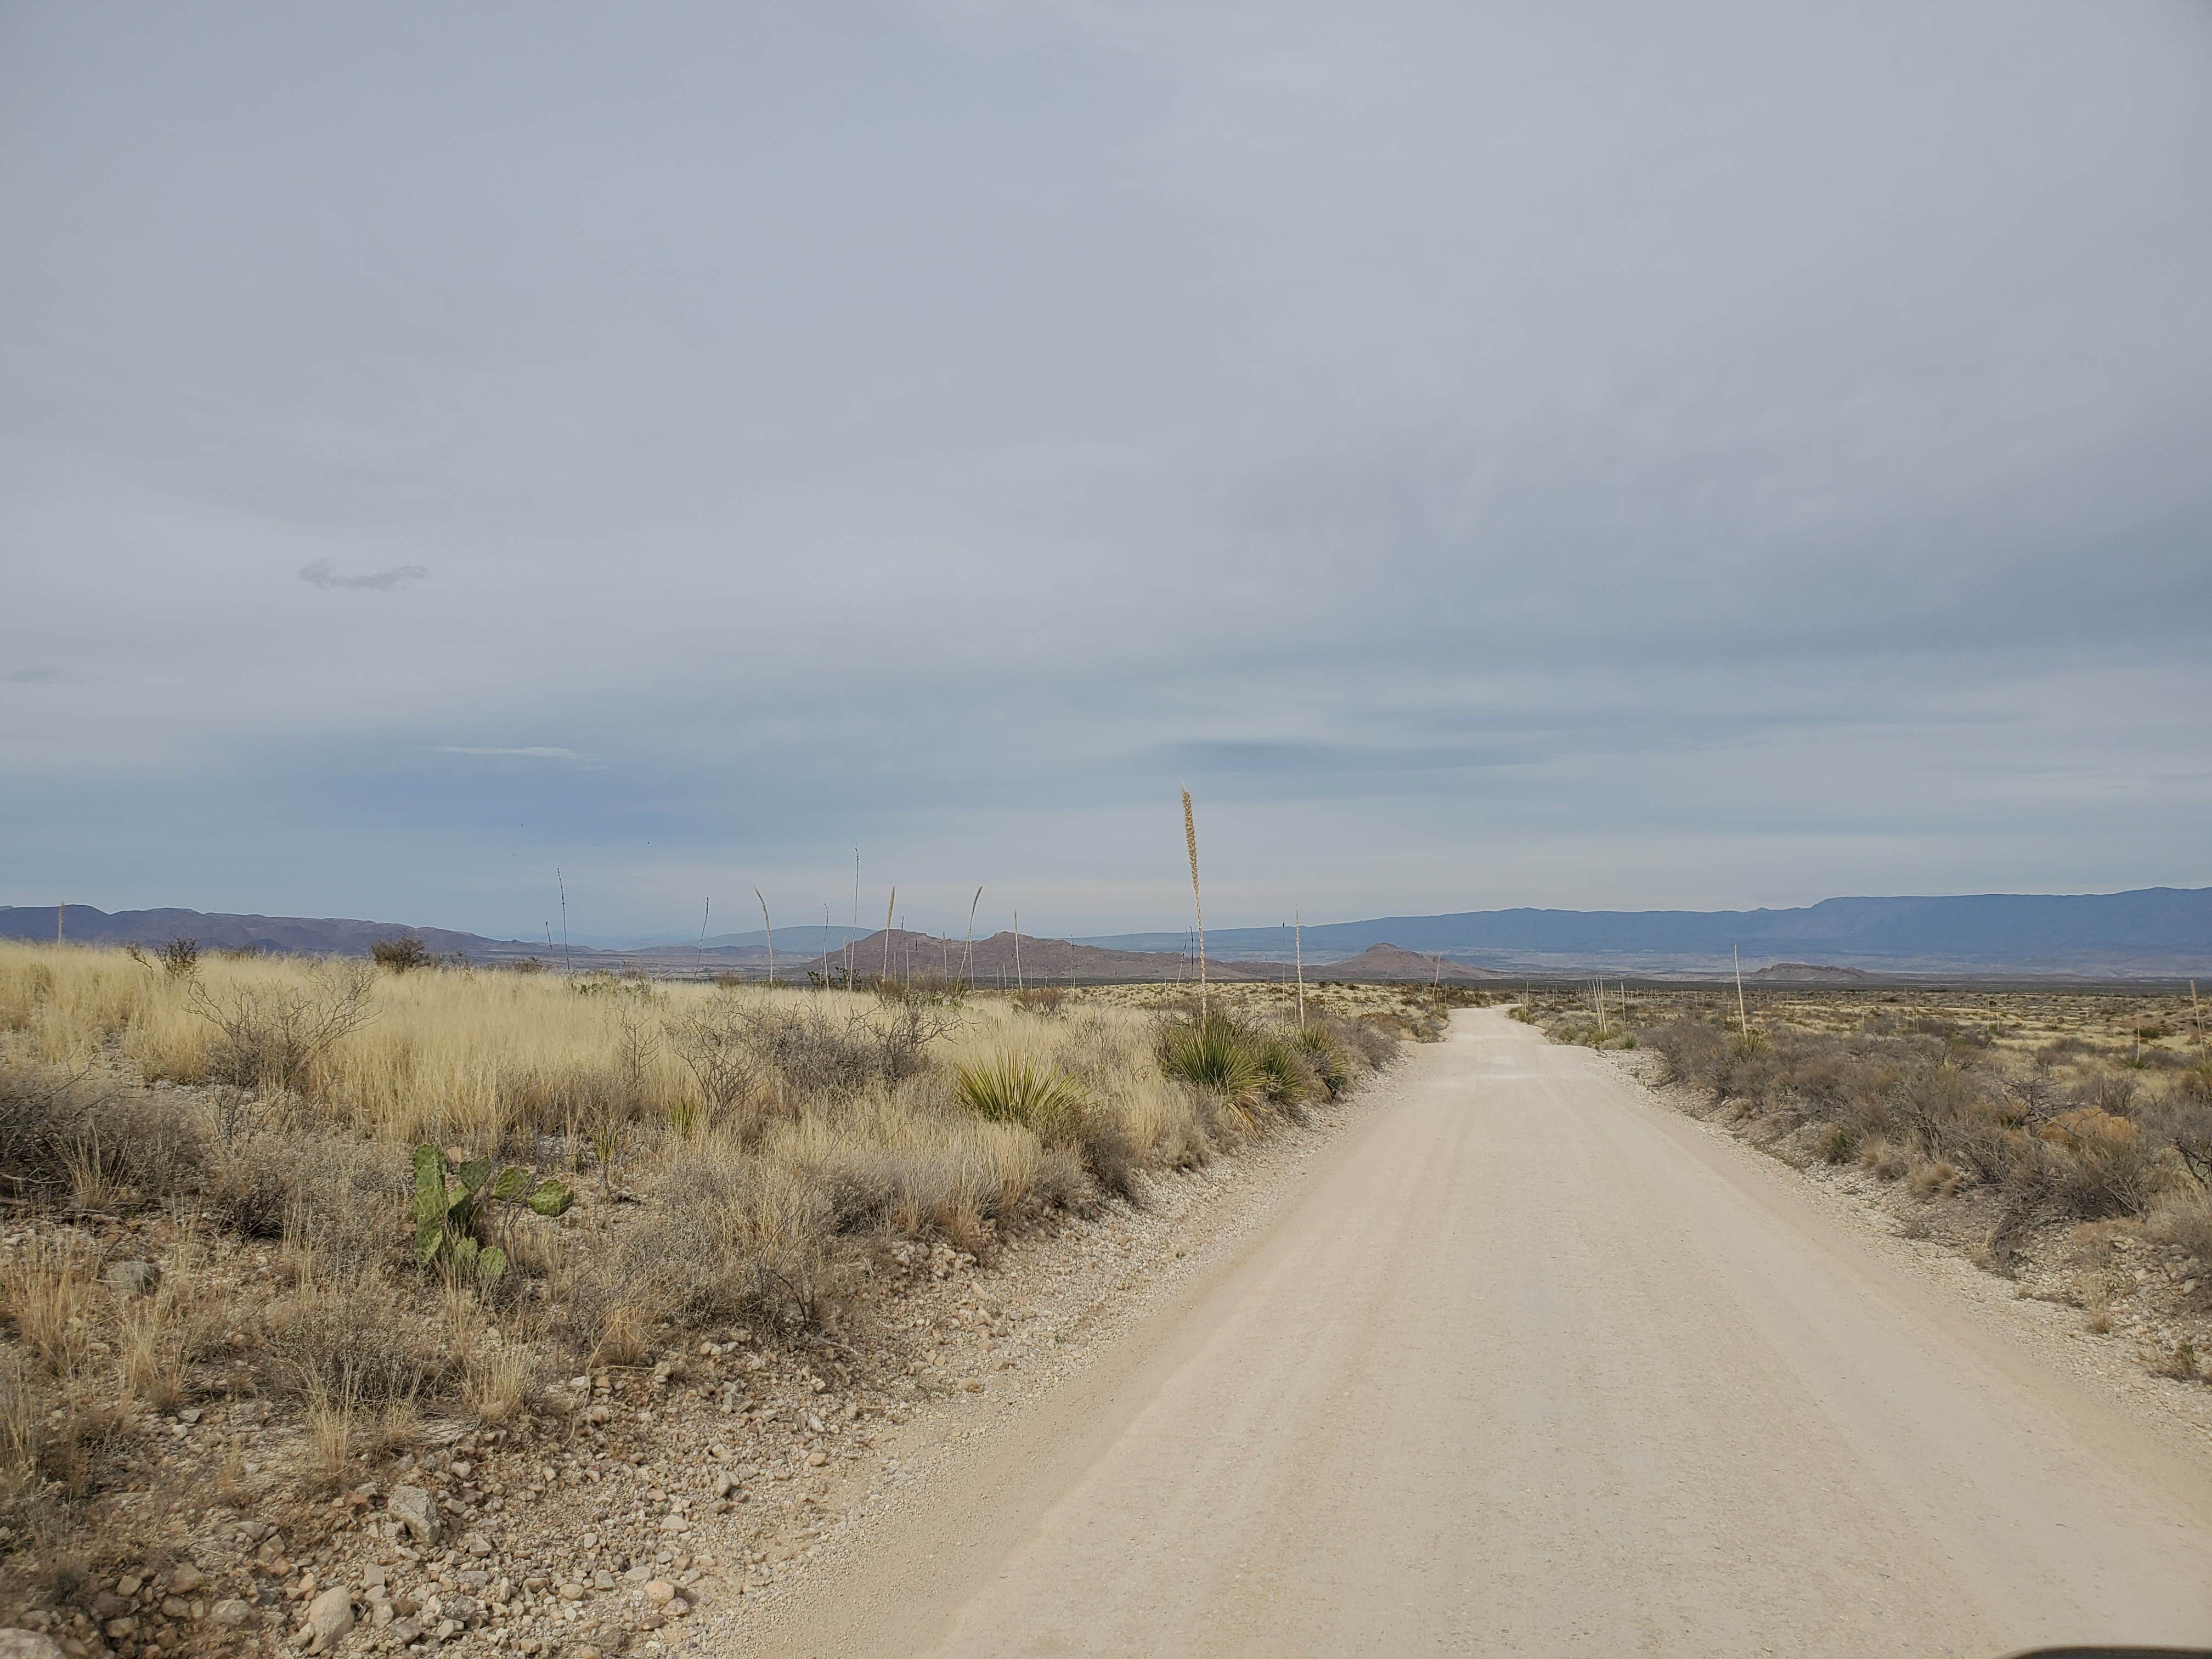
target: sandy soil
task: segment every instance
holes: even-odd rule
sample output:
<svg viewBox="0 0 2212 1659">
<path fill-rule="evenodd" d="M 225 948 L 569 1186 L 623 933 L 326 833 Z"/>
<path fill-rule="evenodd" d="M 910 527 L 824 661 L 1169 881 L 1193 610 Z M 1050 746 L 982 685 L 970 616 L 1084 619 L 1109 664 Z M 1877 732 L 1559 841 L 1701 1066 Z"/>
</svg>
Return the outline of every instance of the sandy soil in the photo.
<svg viewBox="0 0 2212 1659">
<path fill-rule="evenodd" d="M 771 1654 L 1993 1654 L 2035 1643 L 2212 1640 L 2212 1437 L 2185 1389 L 2169 1396 L 2057 1323 L 2080 1316 L 2017 1298 L 1950 1257 L 1882 1234 L 1844 1200 L 1664 1105 L 1604 1060 L 1481 1009 L 1457 1014 L 1449 1042 L 1419 1048 L 1341 1133 L 1283 1144 L 1273 1170 L 1181 1226 L 1171 1273 L 1130 1271 L 1042 1319 L 1069 1349 L 1012 1389 L 975 1397 L 969 1425 L 927 1417 L 791 1591 L 744 1597 L 741 1630 L 708 1604 L 686 1623 L 684 1646 Z"/>
</svg>

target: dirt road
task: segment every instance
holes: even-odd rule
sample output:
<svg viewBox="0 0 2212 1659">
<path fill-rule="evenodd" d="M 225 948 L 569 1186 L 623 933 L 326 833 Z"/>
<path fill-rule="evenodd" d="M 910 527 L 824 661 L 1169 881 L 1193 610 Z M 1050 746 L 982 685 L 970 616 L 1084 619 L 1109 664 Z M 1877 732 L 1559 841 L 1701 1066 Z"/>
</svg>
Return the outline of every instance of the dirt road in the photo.
<svg viewBox="0 0 2212 1659">
<path fill-rule="evenodd" d="M 1985 1655 L 2059 1640 L 2212 1643 L 2212 1451 L 2139 1418 L 2028 1350 L 1960 1316 L 1958 1303 L 1815 1205 L 1793 1173 L 1717 1145 L 1584 1051 L 1554 1047 L 1494 1010 L 1458 1014 L 1449 1042 L 1416 1052 L 1369 1123 L 1341 1142 L 1255 1242 L 1088 1371 L 1018 1418 L 929 1506 L 935 1524 L 875 1539 L 811 1587 L 762 1650 L 816 1655 Z"/>
</svg>

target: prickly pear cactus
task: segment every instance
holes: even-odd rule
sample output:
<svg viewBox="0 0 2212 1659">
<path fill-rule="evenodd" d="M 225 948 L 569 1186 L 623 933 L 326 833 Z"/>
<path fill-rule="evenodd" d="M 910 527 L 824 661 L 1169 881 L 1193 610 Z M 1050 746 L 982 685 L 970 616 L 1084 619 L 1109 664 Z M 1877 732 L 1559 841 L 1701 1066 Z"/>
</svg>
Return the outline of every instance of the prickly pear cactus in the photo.
<svg viewBox="0 0 2212 1659">
<path fill-rule="evenodd" d="M 491 1185 L 491 1196 L 498 1201 L 514 1203 L 523 1200 L 530 1188 L 530 1176 L 528 1171 L 518 1165 L 507 1165 Z"/>
<path fill-rule="evenodd" d="M 533 1185 L 530 1172 L 519 1165 L 507 1165 L 493 1179 L 490 1158 L 469 1159 L 451 1170 L 453 1184 L 448 1186 L 449 1163 L 441 1148 L 425 1144 L 416 1148 L 411 1158 L 415 1188 L 413 1203 L 417 1261 L 425 1267 L 441 1260 L 453 1275 L 488 1285 L 507 1273 L 509 1259 L 499 1248 L 481 1245 L 471 1231 L 478 1200 L 523 1205 L 541 1216 L 557 1218 L 573 1205 L 574 1194 L 562 1182 L 550 1179 Z"/>
<path fill-rule="evenodd" d="M 413 1212 L 416 1226 L 416 1249 L 419 1265 L 428 1266 L 445 1247 L 448 1236 L 449 1197 L 445 1184 L 445 1160 L 442 1153 L 435 1146 L 417 1146 L 412 1156 L 415 1185 Z"/>
</svg>

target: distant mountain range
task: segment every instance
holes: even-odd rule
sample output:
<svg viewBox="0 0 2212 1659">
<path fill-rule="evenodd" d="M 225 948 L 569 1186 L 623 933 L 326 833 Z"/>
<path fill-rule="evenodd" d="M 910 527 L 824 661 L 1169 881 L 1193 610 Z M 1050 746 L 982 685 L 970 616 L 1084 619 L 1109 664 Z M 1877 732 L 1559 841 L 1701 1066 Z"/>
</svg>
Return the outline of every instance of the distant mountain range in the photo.
<svg viewBox="0 0 2212 1659">
<path fill-rule="evenodd" d="M 1795 909 L 1586 912 L 1527 908 L 1387 918 L 1306 927 L 1303 945 L 1310 961 L 1332 961 L 1381 944 L 1506 971 L 1716 972 L 1729 968 L 1732 951 L 1741 952 L 1747 972 L 1778 960 L 1889 972 L 2061 974 L 2086 976 L 2212 974 L 2212 889 L 2153 888 L 2106 895 L 1842 897 Z M 1291 927 L 1209 929 L 1207 951 L 1226 960 L 1288 958 L 1294 949 Z M 1121 951 L 1180 950 L 1186 934 L 1159 933 L 1087 938 L 1079 942 Z"/>
<path fill-rule="evenodd" d="M 2154 888 L 2107 895 L 1836 898 L 1796 910 L 1583 912 L 1524 908 L 1315 925 L 1303 930 L 1308 968 L 1332 977 L 1473 979 L 1490 975 L 1601 972 L 1705 975 L 1729 971 L 1736 952 L 1747 975 L 1842 982 L 1864 974 L 2212 977 L 2212 889 Z M 374 941 L 413 933 L 434 951 L 489 962 L 560 957 L 562 946 L 391 922 L 203 913 L 179 908 L 116 912 L 70 904 L 60 918 L 65 940 L 156 946 L 181 935 L 208 947 L 310 954 L 365 954 Z M 1175 979 L 1185 973 L 1191 935 L 1175 931 L 1063 940 L 1021 937 L 1018 969 L 1012 933 L 975 940 L 972 969 L 979 976 Z M 704 945 L 656 941 L 620 951 L 571 945 L 574 962 L 603 968 L 626 962 L 653 971 L 761 971 L 767 962 L 766 938 L 757 932 L 713 935 Z M 1294 954 L 1291 928 L 1210 930 L 1207 953 L 1223 978 L 1279 978 Z M 795 972 L 851 947 L 859 973 L 884 965 L 884 933 L 799 925 L 777 933 L 776 963 Z M 894 970 L 908 960 L 916 970 L 957 961 L 962 942 L 898 930 L 888 940 Z M 52 940 L 57 906 L 0 907 L 0 938 Z"/>
<path fill-rule="evenodd" d="M 58 936 L 68 942 L 159 946 L 175 938 L 191 938 L 204 949 L 255 949 L 270 952 L 365 955 L 374 942 L 414 933 L 435 953 L 482 955 L 496 951 L 545 952 L 544 945 L 490 940 L 472 933 L 388 922 L 208 913 L 182 908 L 161 908 L 106 913 L 88 905 L 0 907 L 0 938 L 53 941 Z"/>
</svg>

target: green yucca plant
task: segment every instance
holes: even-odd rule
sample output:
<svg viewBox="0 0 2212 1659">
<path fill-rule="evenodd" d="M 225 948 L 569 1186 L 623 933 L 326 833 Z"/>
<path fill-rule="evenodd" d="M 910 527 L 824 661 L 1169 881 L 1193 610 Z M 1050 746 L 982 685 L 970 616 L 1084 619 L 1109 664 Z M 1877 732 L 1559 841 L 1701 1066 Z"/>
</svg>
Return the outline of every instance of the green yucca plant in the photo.
<svg viewBox="0 0 2212 1659">
<path fill-rule="evenodd" d="M 1267 1082 L 1254 1042 L 1237 1023 L 1224 1015 L 1206 1014 L 1197 1019 L 1180 1021 L 1169 1026 L 1163 1036 L 1161 1060 L 1162 1070 L 1200 1087 L 1213 1090 L 1239 1102 L 1255 1098 L 1265 1091 Z"/>
<path fill-rule="evenodd" d="M 1330 1099 L 1336 1099 L 1351 1080 L 1351 1065 L 1346 1054 L 1334 1036 L 1323 1025 L 1313 1024 L 1301 1028 L 1296 1036 L 1295 1043 L 1322 1083 Z"/>
<path fill-rule="evenodd" d="M 1081 1115 L 1087 1103 L 1079 1086 L 1060 1073 L 1022 1057 L 1003 1053 L 960 1066 L 954 1083 L 957 1095 L 980 1115 L 992 1121 L 1019 1123 L 1043 1133 L 1056 1130 Z"/>
<path fill-rule="evenodd" d="M 1262 1091 L 1272 1104 L 1294 1108 L 1308 1097 L 1315 1076 L 1303 1058 L 1298 1044 L 1272 1032 L 1260 1035 L 1249 1042 L 1255 1063 L 1261 1074 Z"/>
</svg>

